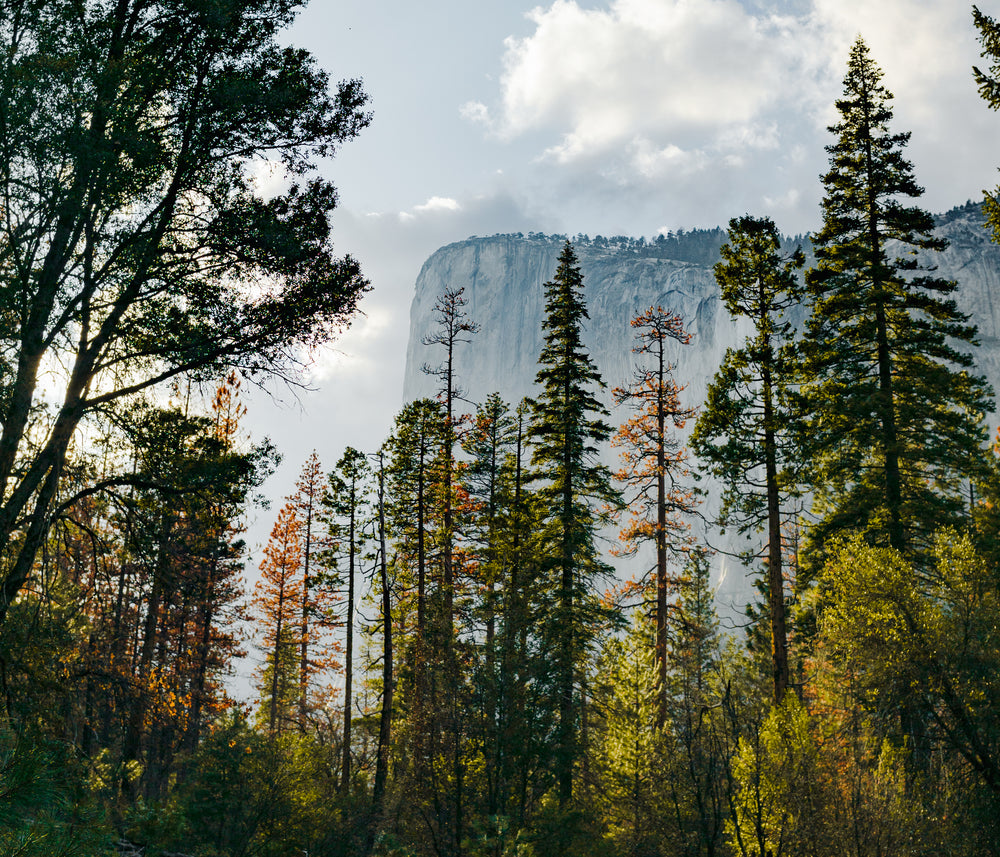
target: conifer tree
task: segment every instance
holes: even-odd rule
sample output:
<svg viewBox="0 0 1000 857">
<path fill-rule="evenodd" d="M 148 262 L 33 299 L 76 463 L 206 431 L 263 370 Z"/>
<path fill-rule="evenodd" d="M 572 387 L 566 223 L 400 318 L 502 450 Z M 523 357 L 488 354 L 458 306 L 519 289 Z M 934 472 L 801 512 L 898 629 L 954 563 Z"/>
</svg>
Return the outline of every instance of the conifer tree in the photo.
<svg viewBox="0 0 1000 857">
<path fill-rule="evenodd" d="M 377 592 L 380 599 L 380 620 L 382 635 L 382 655 L 381 698 L 376 762 L 372 792 L 371 814 L 365 839 L 364 853 L 369 856 L 374 848 L 376 833 L 384 822 L 386 794 L 388 784 L 392 734 L 392 716 L 395 678 L 394 667 L 393 610 L 387 550 L 386 515 L 386 473 L 385 450 L 383 446 L 374 456 L 376 463 L 375 472 L 377 489 L 376 502 L 376 539 Z"/>
<path fill-rule="evenodd" d="M 301 525 L 292 503 L 288 502 L 280 511 L 264 551 L 264 559 L 261 564 L 262 576 L 255 589 L 254 598 L 264 625 L 262 649 L 266 660 L 258 672 L 262 703 L 261 714 L 271 736 L 281 732 L 290 714 L 293 701 L 297 699 L 297 653 L 299 649 L 298 622 L 301 616 L 302 560 L 302 544 Z"/>
<path fill-rule="evenodd" d="M 608 571 L 595 542 L 597 530 L 607 519 L 601 509 L 618 501 L 607 468 L 598 462 L 599 444 L 608 441 L 611 431 L 605 420 L 609 413 L 594 393 L 605 385 L 582 343 L 583 323 L 589 318 L 584 301 L 582 277 L 575 252 L 567 240 L 554 279 L 545 284 L 544 344 L 535 381 L 541 391 L 530 403 L 529 437 L 533 444 L 531 461 L 535 479 L 540 480 L 539 499 L 547 515 L 543 530 L 542 561 L 552 589 L 552 609 L 542 633 L 549 636 L 557 714 L 555 757 L 555 774 L 560 804 L 565 805 L 572 799 L 574 770 L 578 755 L 578 722 L 584 700 L 576 691 L 576 681 L 587 656 L 598 619 L 592 596 L 593 581 Z"/>
<path fill-rule="evenodd" d="M 352 447 L 348 447 L 337 463 L 336 469 L 328 475 L 328 489 L 324 498 L 324 513 L 331 538 L 337 545 L 336 552 L 338 560 L 346 559 L 346 570 L 339 562 L 335 563 L 346 578 L 347 599 L 345 607 L 344 702 L 343 751 L 341 773 L 341 792 L 349 793 L 352 761 L 352 729 L 354 634 L 355 614 L 357 609 L 356 592 L 356 574 L 364 545 L 363 530 L 366 516 L 365 487 L 371 473 L 365 455 Z"/>
<path fill-rule="evenodd" d="M 790 379 L 788 348 L 791 325 L 783 314 L 798 303 L 802 293 L 795 273 L 805 262 L 800 249 L 789 257 L 782 256 L 780 236 L 772 220 L 746 216 L 730 220 L 727 244 L 721 248 L 722 260 L 714 268 L 724 304 L 732 316 L 749 318 L 754 330 L 741 349 L 729 349 L 708 390 L 705 407 L 692 436 L 693 448 L 725 486 L 722 519 L 732 521 L 740 532 L 767 527 L 767 572 L 774 695 L 778 704 L 789 683 L 781 541 L 781 500 L 788 483 L 787 471 L 795 451 L 790 448 L 789 413 L 782 394 Z"/>
<path fill-rule="evenodd" d="M 433 499 L 439 475 L 437 467 L 442 419 L 441 405 L 430 399 L 419 399 L 407 404 L 396 418 L 393 433 L 386 445 L 387 458 L 386 477 L 388 485 L 386 517 L 400 554 L 400 560 L 415 571 L 416 597 L 416 623 L 413 655 L 418 659 L 423 657 L 428 638 L 427 605 L 429 589 L 428 572 L 434 544 L 434 532 L 440 525 Z"/>
<path fill-rule="evenodd" d="M 298 686 L 299 690 L 299 720 L 304 725 L 309 708 L 309 691 L 315 677 L 337 666 L 336 653 L 339 646 L 331 637 L 339 596 L 333 587 L 321 584 L 316 572 L 316 560 L 328 546 L 328 541 L 316 525 L 323 505 L 325 488 L 321 463 L 314 450 L 304 464 L 294 492 L 287 500 L 293 505 L 300 525 L 302 570 L 297 638 L 299 642 Z"/>
<path fill-rule="evenodd" d="M 422 371 L 438 378 L 442 385 L 437 395 L 444 407 L 444 421 L 441 439 L 442 479 L 442 526 L 440 534 L 442 547 L 445 635 L 445 646 L 450 647 L 453 630 L 455 586 L 454 551 L 454 508 L 453 485 L 455 467 L 454 450 L 456 439 L 456 418 L 454 412 L 454 400 L 463 398 L 463 391 L 457 386 L 455 366 L 456 348 L 460 343 L 467 343 L 478 330 L 478 325 L 468 320 L 464 308 L 468 302 L 464 295 L 464 288 L 447 288 L 433 307 L 439 329 L 422 340 L 424 345 L 442 345 L 445 349 L 445 361 L 435 368 L 425 364 Z"/>
<path fill-rule="evenodd" d="M 657 721 L 661 726 L 666 718 L 665 695 L 667 664 L 667 629 L 668 551 L 678 552 L 687 548 L 689 526 L 684 516 L 694 510 L 696 501 L 690 488 L 681 483 L 686 471 L 687 452 L 671 430 L 683 428 L 696 411 L 680 403 L 681 388 L 674 379 L 666 354 L 667 340 L 688 345 L 691 337 L 684 329 L 681 317 L 660 307 L 651 307 L 631 320 L 636 340 L 633 353 L 651 355 L 653 366 L 637 366 L 630 385 L 612 390 L 616 404 L 629 404 L 635 415 L 621 425 L 611 442 L 620 448 L 623 466 L 614 476 L 624 485 L 625 501 L 633 516 L 620 535 L 625 555 L 635 555 L 641 544 L 652 542 L 656 552 L 655 579 L 655 657 L 660 685 Z"/>
<path fill-rule="evenodd" d="M 806 276 L 812 310 L 802 346 L 804 423 L 801 435 L 820 522 L 810 530 L 812 544 L 822 544 L 834 531 L 855 530 L 913 557 L 928 549 L 932 532 L 961 516 L 963 480 L 979 472 L 985 438 L 981 421 L 991 395 L 984 381 L 968 372 L 973 359 L 959 348 L 974 344 L 976 331 L 951 298 L 957 283 L 935 277 L 915 256 L 917 251 L 940 251 L 946 243 L 932 234 L 933 219 L 926 211 L 903 202 L 922 195 L 903 150 L 910 134 L 890 132 L 891 95 L 881 82 L 882 74 L 860 37 L 851 50 L 842 99 L 836 101 L 841 120 L 830 129 L 838 139 L 828 147 L 831 170 L 824 176 L 823 227 L 813 240 L 818 264 Z"/>
<path fill-rule="evenodd" d="M 989 69 L 984 72 L 978 67 L 973 67 L 974 75 L 979 88 L 979 94 L 994 111 L 1000 109 L 1000 23 L 994 18 L 981 12 L 978 6 L 973 5 L 973 21 L 979 32 L 979 40 L 982 47 L 981 56 L 989 60 L 990 64 Z M 994 236 L 994 241 L 1000 241 L 1000 188 L 992 192 L 986 192 L 984 209 Z"/>
</svg>

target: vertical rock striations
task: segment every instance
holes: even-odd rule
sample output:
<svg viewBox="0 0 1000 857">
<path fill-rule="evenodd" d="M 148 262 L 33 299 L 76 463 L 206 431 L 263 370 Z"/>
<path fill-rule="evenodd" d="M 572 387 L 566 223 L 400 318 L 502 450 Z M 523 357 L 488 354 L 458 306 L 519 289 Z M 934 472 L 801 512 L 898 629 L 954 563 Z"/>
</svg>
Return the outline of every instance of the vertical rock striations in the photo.
<svg viewBox="0 0 1000 857">
<path fill-rule="evenodd" d="M 537 358 L 542 346 L 543 284 L 553 276 L 565 237 L 533 234 L 472 238 L 440 248 L 425 262 L 417 278 L 411 310 L 404 387 L 405 400 L 434 395 L 435 381 L 420 371 L 430 357 L 420 339 L 433 329 L 432 307 L 443 289 L 464 287 L 469 318 L 481 326 L 472 343 L 459 347 L 456 364 L 458 383 L 469 402 L 479 402 L 496 390 L 512 405 L 533 392 Z M 699 405 L 727 347 L 739 346 L 748 332 L 743 321 L 734 322 L 722 306 L 712 269 L 726 234 L 719 229 L 688 232 L 651 242 L 624 238 L 573 241 L 584 277 L 590 319 L 585 332 L 585 342 L 608 387 L 605 403 L 611 408 L 610 388 L 629 379 L 633 367 L 631 317 L 658 304 L 682 315 L 693 339 L 687 347 L 670 341 L 670 358 L 678 384 L 686 385 L 683 402 Z M 959 281 L 956 303 L 979 326 L 978 368 L 996 389 L 1000 389 L 1000 247 L 991 243 L 979 205 L 969 203 L 939 217 L 936 232 L 951 243 L 934 261 L 941 276 Z M 738 565 L 733 560 L 716 559 L 716 576 L 721 579 L 720 602 L 739 608 L 752 591 L 743 574 L 725 573 Z M 728 551 L 746 550 L 747 542 L 733 534 L 720 539 L 717 530 L 710 530 L 710 539 Z M 709 495 L 705 510 L 709 516 L 717 509 L 710 480 L 702 483 Z M 801 322 L 807 314 L 803 308 L 792 321 Z M 612 408 L 612 421 L 625 419 Z M 609 449 L 607 461 L 614 464 L 614 454 Z M 995 415 L 987 416 L 995 429 Z"/>
</svg>

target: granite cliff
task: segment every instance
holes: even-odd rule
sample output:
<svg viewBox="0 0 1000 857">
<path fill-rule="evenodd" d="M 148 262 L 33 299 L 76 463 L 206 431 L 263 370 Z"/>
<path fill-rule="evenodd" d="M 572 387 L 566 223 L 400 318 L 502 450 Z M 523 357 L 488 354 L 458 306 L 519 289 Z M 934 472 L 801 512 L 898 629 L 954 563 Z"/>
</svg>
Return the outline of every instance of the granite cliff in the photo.
<svg viewBox="0 0 1000 857">
<path fill-rule="evenodd" d="M 471 345 L 460 346 L 456 364 L 460 385 L 470 401 L 481 401 L 494 390 L 513 403 L 532 393 L 537 357 L 542 346 L 543 284 L 553 275 L 565 237 L 531 233 L 467 239 L 439 249 L 425 262 L 417 279 L 411 310 L 404 388 L 405 399 L 434 394 L 437 380 L 422 373 L 422 364 L 439 362 L 440 355 L 420 341 L 434 326 L 433 305 L 446 287 L 464 287 L 469 317 L 481 326 Z M 584 339 L 609 389 L 626 381 L 632 372 L 632 332 L 628 322 L 637 312 L 659 304 L 682 315 L 693 338 L 687 347 L 671 343 L 676 380 L 685 386 L 685 402 L 698 405 L 727 348 L 739 346 L 748 330 L 743 321 L 733 321 L 721 303 L 712 268 L 725 235 L 720 229 L 680 233 L 651 242 L 621 237 L 611 239 L 578 237 L 572 240 L 581 264 L 590 319 Z M 925 260 L 936 265 L 939 275 L 958 281 L 957 304 L 978 325 L 980 345 L 975 354 L 979 369 L 996 389 L 1000 389 L 1000 248 L 990 241 L 979 205 L 967 204 L 938 217 L 936 233 L 950 241 L 948 249 Z M 721 557 L 716 562 L 721 600 L 737 607 L 751 592 L 744 573 L 736 573 L 736 563 Z M 711 539 L 725 550 L 745 550 L 747 543 L 728 534 L 720 538 L 716 529 Z M 712 515 L 718 490 L 709 481 L 703 484 L 709 495 L 704 512 Z M 808 252 L 807 239 L 788 239 L 789 249 L 802 242 Z M 799 322 L 806 316 L 804 307 L 792 320 Z M 612 410 L 613 423 L 625 418 Z M 607 462 L 614 465 L 614 452 L 608 451 Z"/>
</svg>

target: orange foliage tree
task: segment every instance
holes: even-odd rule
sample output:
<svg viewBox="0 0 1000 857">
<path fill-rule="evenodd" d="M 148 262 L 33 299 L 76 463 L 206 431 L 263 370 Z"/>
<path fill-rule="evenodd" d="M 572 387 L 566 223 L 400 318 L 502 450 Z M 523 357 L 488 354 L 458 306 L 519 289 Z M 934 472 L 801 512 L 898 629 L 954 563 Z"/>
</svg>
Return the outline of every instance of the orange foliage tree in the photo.
<svg viewBox="0 0 1000 857">
<path fill-rule="evenodd" d="M 339 623 L 336 613 L 340 600 L 339 593 L 332 587 L 336 579 L 323 571 L 323 558 L 332 546 L 331 540 L 317 524 L 327 491 L 326 482 L 318 456 L 314 450 L 304 464 L 294 492 L 287 500 L 294 508 L 301 526 L 302 565 L 298 641 L 299 651 L 298 674 L 298 702 L 300 723 L 305 723 L 310 707 L 310 688 L 317 677 L 338 666 L 337 659 L 339 644 L 331 638 L 331 632 Z"/>
<path fill-rule="evenodd" d="M 291 709 L 297 697 L 298 683 L 296 679 L 297 654 L 300 646 L 303 566 L 302 525 L 290 500 L 280 510 L 269 539 L 260 568 L 262 575 L 255 588 L 254 602 L 263 626 L 262 650 L 265 660 L 257 670 L 258 689 L 261 694 L 261 720 L 266 715 L 267 728 L 271 735 L 279 733 L 291 715 Z"/>
<path fill-rule="evenodd" d="M 631 384 L 612 390 L 616 404 L 627 404 L 634 414 L 620 426 L 610 443 L 621 450 L 622 466 L 615 474 L 624 487 L 624 499 L 631 516 L 620 534 L 622 555 L 633 556 L 643 544 L 653 542 L 656 551 L 655 586 L 656 660 L 660 686 L 658 716 L 660 724 L 665 716 L 667 629 L 668 552 L 686 550 L 690 543 L 689 526 L 685 518 L 697 505 L 693 492 L 681 482 L 686 473 L 687 452 L 676 437 L 674 428 L 682 428 L 695 411 L 680 404 L 682 388 L 674 380 L 666 351 L 668 341 L 684 344 L 690 343 L 690 335 L 685 331 L 681 317 L 661 307 L 651 307 L 631 320 L 636 339 L 633 353 L 651 356 L 651 366 L 641 365 L 634 370 Z"/>
</svg>

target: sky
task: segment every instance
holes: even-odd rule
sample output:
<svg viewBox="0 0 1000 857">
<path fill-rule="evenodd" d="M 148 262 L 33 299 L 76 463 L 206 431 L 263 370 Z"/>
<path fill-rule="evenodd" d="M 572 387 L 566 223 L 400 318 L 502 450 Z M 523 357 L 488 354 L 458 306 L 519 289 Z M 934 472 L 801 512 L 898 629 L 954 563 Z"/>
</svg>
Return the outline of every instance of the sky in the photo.
<svg viewBox="0 0 1000 857">
<path fill-rule="evenodd" d="M 938 213 L 975 198 L 998 181 L 1000 117 L 979 99 L 971 71 L 980 49 L 965 0 L 557 0 L 536 5 L 520 0 L 405 0 L 312 0 L 286 35 L 288 43 L 309 49 L 334 80 L 360 77 L 371 99 L 373 123 L 322 168 L 340 190 L 340 206 L 333 220 L 335 246 L 359 259 L 373 287 L 356 319 L 335 345 L 313 355 L 304 390 L 251 396 L 248 424 L 255 437 L 271 436 L 285 460 L 265 487 L 273 507 L 251 514 L 249 535 L 255 563 L 276 511 L 312 449 L 329 471 L 348 444 L 370 452 L 385 438 L 400 406 L 411 293 L 422 263 L 437 247 L 472 236 L 517 231 L 655 236 L 659 231 L 719 226 L 744 213 L 770 217 L 789 235 L 819 228 L 822 175 L 850 45 L 861 34 L 895 98 L 895 130 L 913 132 L 908 151 L 927 208 Z M 1000 0 L 980 0 L 982 11 L 1000 18 Z"/>
</svg>

